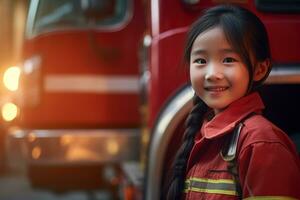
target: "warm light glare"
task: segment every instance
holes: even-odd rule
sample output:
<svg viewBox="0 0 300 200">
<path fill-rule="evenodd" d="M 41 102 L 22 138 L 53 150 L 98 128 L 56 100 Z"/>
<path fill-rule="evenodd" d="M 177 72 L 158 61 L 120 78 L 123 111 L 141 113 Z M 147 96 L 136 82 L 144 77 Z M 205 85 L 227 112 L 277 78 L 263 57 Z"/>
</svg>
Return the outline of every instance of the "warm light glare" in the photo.
<svg viewBox="0 0 300 200">
<path fill-rule="evenodd" d="M 42 151 L 40 147 L 38 146 L 37 146 L 33 148 L 31 154 L 32 154 L 32 158 L 36 160 L 39 159 L 42 153 Z"/>
<path fill-rule="evenodd" d="M 107 143 L 107 150 L 110 155 L 116 155 L 119 151 L 119 146 L 117 142 L 118 141 L 113 140 L 109 140 Z"/>
<path fill-rule="evenodd" d="M 3 77 L 3 81 L 6 88 L 11 91 L 16 91 L 18 89 L 19 83 L 19 79 L 21 71 L 19 67 L 15 66 L 11 67 L 9 67 L 4 73 Z"/>
<path fill-rule="evenodd" d="M 62 146 L 66 146 L 70 144 L 71 144 L 72 140 L 72 136 L 67 134 L 65 135 L 63 135 L 60 139 L 60 143 Z"/>
<path fill-rule="evenodd" d="M 16 117 L 18 113 L 18 108 L 15 104 L 11 103 L 5 103 L 2 107 L 2 116 L 5 121 L 11 121 L 16 118 Z"/>
<path fill-rule="evenodd" d="M 36 134 L 35 136 L 34 132 L 31 132 L 30 134 L 29 132 L 28 139 L 29 142 L 34 142 L 36 139 Z"/>
</svg>

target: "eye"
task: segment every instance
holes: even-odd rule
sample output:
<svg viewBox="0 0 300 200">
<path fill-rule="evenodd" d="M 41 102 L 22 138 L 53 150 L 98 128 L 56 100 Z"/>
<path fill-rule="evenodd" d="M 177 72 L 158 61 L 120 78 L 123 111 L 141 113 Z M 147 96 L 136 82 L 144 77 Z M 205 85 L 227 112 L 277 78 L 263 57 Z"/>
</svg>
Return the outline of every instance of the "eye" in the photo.
<svg viewBox="0 0 300 200">
<path fill-rule="evenodd" d="M 224 57 L 223 63 L 230 63 L 237 62 L 237 60 L 235 58 L 231 57 L 226 57 L 225 59 Z"/>
<path fill-rule="evenodd" d="M 202 58 L 199 58 L 195 60 L 194 63 L 199 64 L 201 65 L 206 64 L 206 60 Z"/>
</svg>

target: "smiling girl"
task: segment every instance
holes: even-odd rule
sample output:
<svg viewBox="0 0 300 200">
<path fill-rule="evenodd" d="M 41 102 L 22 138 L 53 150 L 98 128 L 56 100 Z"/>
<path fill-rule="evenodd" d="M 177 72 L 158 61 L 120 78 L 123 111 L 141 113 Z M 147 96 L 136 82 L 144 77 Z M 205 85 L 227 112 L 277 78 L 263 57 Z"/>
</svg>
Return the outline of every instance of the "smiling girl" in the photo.
<svg viewBox="0 0 300 200">
<path fill-rule="evenodd" d="M 173 173 L 167 194 L 167 200 L 183 199 L 300 199 L 300 163 L 294 146 L 285 133 L 261 115 L 264 105 L 259 95 L 256 91 L 268 76 L 271 69 L 271 59 L 267 32 L 262 22 L 251 12 L 243 8 L 227 5 L 220 5 L 206 11 L 202 17 L 193 24 L 188 34 L 185 52 L 185 58 L 190 67 L 190 81 L 195 92 L 194 101 L 194 106 L 187 119 L 183 142 L 176 155 L 173 168 Z"/>
</svg>

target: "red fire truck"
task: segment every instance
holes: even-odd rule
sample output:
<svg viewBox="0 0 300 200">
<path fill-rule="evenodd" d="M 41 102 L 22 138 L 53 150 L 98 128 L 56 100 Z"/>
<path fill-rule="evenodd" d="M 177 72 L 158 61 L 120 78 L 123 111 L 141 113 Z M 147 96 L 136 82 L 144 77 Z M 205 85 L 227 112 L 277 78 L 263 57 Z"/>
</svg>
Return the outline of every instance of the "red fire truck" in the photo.
<svg viewBox="0 0 300 200">
<path fill-rule="evenodd" d="M 126 161 L 139 159 L 140 130 L 139 99 L 139 85 L 138 50 L 145 27 L 145 18 L 142 0 L 88 0 L 84 1 L 62 0 L 32 0 L 30 4 L 21 66 L 7 68 L 3 75 L 3 79 L 7 92 L 3 96 L 1 103 L 2 115 L 6 123 L 8 133 L 7 146 L 7 157 L 14 168 L 23 169 L 27 171 L 33 186 L 48 187 L 55 189 L 80 188 L 103 188 L 116 182 L 120 163 Z"/>
<path fill-rule="evenodd" d="M 181 67 L 185 36 L 189 26 L 201 13 L 201 11 L 219 3 L 236 3 L 241 6 L 248 8 L 260 17 L 266 26 L 270 38 L 270 42 L 274 65 L 266 86 L 261 93 L 268 107 L 265 114 L 269 118 L 280 127 L 284 129 L 297 144 L 298 150 L 300 153 L 300 130 L 298 117 L 300 109 L 299 105 L 300 99 L 300 52 L 299 48 L 300 42 L 300 6 L 296 1 L 272 0 L 241 1 L 231 0 L 226 1 L 220 0 L 184 0 L 180 1 L 168 0 L 161 1 L 157 0 L 153 0 L 147 8 L 149 9 L 148 24 L 148 33 L 144 39 L 144 65 L 143 71 L 148 80 L 148 110 L 149 112 L 148 127 L 150 131 L 150 141 L 146 166 L 146 171 L 143 188 L 144 198 L 148 200 L 159 199 L 162 191 L 162 178 L 165 173 L 166 166 L 168 166 L 181 137 L 176 131 L 181 129 L 184 120 L 191 108 L 192 104 L 193 91 L 188 83 L 188 72 L 183 66 Z"/>
</svg>

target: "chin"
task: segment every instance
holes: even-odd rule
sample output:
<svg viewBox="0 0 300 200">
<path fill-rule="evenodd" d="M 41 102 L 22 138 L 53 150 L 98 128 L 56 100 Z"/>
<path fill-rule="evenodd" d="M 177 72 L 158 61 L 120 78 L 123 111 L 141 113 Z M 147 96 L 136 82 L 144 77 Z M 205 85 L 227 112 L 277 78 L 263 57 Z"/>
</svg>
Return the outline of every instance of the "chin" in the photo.
<svg viewBox="0 0 300 200">
<path fill-rule="evenodd" d="M 219 105 L 213 104 L 209 105 L 208 103 L 208 106 L 212 109 L 213 109 L 216 114 L 223 111 L 224 110 L 229 106 L 227 105 Z"/>
</svg>

